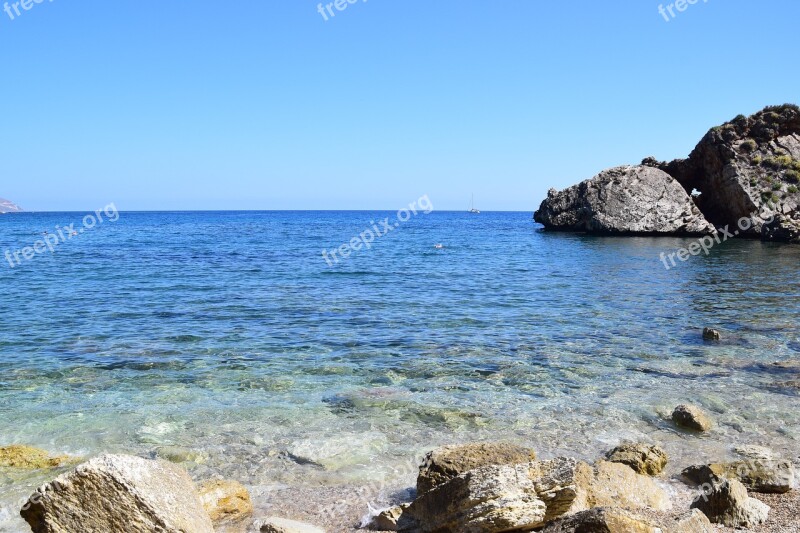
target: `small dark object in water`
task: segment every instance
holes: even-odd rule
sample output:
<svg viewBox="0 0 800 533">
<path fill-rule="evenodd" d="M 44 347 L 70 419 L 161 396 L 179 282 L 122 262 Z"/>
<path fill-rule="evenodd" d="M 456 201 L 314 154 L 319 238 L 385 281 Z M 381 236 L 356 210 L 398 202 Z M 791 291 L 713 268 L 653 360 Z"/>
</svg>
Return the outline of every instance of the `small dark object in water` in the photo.
<svg viewBox="0 0 800 533">
<path fill-rule="evenodd" d="M 706 340 L 710 340 L 717 341 L 721 340 L 721 333 L 717 330 L 709 328 L 704 328 L 703 333 L 703 338 Z"/>
</svg>

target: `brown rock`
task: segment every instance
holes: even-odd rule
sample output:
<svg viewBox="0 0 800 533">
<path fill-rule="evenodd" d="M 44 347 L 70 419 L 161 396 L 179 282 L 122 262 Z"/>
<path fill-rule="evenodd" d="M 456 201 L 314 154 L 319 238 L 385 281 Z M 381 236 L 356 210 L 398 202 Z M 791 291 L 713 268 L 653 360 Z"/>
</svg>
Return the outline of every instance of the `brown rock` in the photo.
<svg viewBox="0 0 800 533">
<path fill-rule="evenodd" d="M 624 444 L 617 447 L 607 454 L 607 459 L 611 462 L 624 464 L 632 468 L 635 472 L 652 476 L 660 474 L 664 469 L 668 461 L 668 456 L 658 445 L 638 444 Z"/>
<path fill-rule="evenodd" d="M 325 533 L 324 530 L 308 524 L 275 517 L 271 517 L 262 522 L 260 526 L 260 533 Z"/>
<path fill-rule="evenodd" d="M 475 443 L 471 444 L 441 447 L 428 453 L 420 467 L 417 483 L 417 490 L 420 495 L 449 480 L 461 474 L 483 466 L 517 464 L 526 463 L 536 459 L 535 452 L 530 449 L 507 443 Z"/>
<path fill-rule="evenodd" d="M 198 485 L 198 492 L 204 508 L 213 522 L 230 521 L 239 521 L 251 515 L 253 511 L 253 506 L 247 489 L 238 482 L 226 480 L 209 480 Z"/>
<path fill-rule="evenodd" d="M 594 508 L 559 520 L 547 526 L 542 533 L 660 533 L 660 530 L 625 510 L 613 508 Z"/>
<path fill-rule="evenodd" d="M 750 490 L 762 493 L 785 493 L 790 491 L 794 488 L 795 472 L 791 461 L 783 460 L 751 459 L 753 460 L 692 466 L 684 470 L 682 474 L 685 478 L 699 485 L 716 482 L 725 479 L 734 479 L 740 481 Z"/>
<path fill-rule="evenodd" d="M 708 431 L 713 427 L 713 423 L 709 416 L 698 407 L 686 404 L 677 406 L 672 415 L 672 419 L 677 425 L 697 431 L 704 432 Z"/>
<path fill-rule="evenodd" d="M 703 512 L 698 509 L 693 509 L 691 513 L 687 516 L 678 517 L 674 522 L 666 524 L 663 529 L 664 533 L 716 533 L 716 529 Z"/>
<path fill-rule="evenodd" d="M 58 467 L 72 460 L 66 456 L 52 456 L 46 451 L 23 445 L 12 445 L 10 446 L 0 447 L 0 467 L 5 467 L 34 470 L 35 469 L 45 469 Z"/>
<path fill-rule="evenodd" d="M 717 330 L 710 328 L 704 328 L 703 335 L 704 340 L 721 341 L 721 333 Z"/>
<path fill-rule="evenodd" d="M 766 521 L 770 508 L 765 504 L 753 498 L 749 497 L 746 488 L 737 480 L 725 480 L 724 481 L 706 486 L 704 492 L 692 503 L 692 508 L 701 510 L 712 522 L 735 528 L 750 528 Z"/>
</svg>

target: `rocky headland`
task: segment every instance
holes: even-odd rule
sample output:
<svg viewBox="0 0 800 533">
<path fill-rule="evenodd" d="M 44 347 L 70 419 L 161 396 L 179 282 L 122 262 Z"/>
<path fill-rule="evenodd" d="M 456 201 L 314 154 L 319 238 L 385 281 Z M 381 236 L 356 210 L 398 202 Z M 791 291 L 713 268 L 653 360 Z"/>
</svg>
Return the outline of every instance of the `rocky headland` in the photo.
<svg viewBox="0 0 800 533">
<path fill-rule="evenodd" d="M 711 129 L 686 159 L 664 162 L 648 156 L 640 165 L 609 169 L 586 181 L 562 191 L 551 189 L 533 218 L 547 230 L 583 232 L 606 235 L 669 235 L 678 236 L 711 234 L 724 227 L 738 228 L 742 237 L 800 244 L 800 107 L 788 104 L 767 108 L 749 117 L 741 115 L 722 125 Z M 749 221 L 745 230 L 738 225 L 743 218 Z"/>
</svg>

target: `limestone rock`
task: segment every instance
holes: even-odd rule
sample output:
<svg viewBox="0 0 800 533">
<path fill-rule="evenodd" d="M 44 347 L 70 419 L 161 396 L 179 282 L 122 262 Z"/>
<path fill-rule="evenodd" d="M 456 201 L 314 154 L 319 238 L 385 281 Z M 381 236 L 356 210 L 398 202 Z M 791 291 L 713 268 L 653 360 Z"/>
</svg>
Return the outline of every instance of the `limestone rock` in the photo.
<svg viewBox="0 0 800 533">
<path fill-rule="evenodd" d="M 214 523 L 222 521 L 237 521 L 252 515 L 253 507 L 248 490 L 238 482 L 227 480 L 210 480 L 198 484 L 198 492 L 204 508 Z"/>
<path fill-rule="evenodd" d="M 664 511 L 669 509 L 671 505 L 668 495 L 650 477 L 638 474 L 625 465 L 603 461 L 599 461 L 595 466 L 593 479 L 590 487 L 588 500 L 590 507 L 621 507 L 629 509 L 636 509 L 649 508 L 659 511 Z"/>
<path fill-rule="evenodd" d="M 539 527 L 559 517 L 584 511 L 597 507 L 621 507 L 631 509 L 649 508 L 660 511 L 666 510 L 671 506 L 667 495 L 651 478 L 638 474 L 626 465 L 601 461 L 595 467 L 571 458 L 558 458 L 548 461 L 538 461 L 516 465 L 493 465 L 476 469 L 460 475 L 422 495 L 411 505 L 407 513 L 415 522 L 416 530 L 427 532 L 471 532 L 490 533 Z M 400 531 L 415 531 L 410 525 Z"/>
<path fill-rule="evenodd" d="M 658 446 L 639 443 L 637 444 L 624 444 L 617 447 L 607 454 L 607 459 L 611 462 L 625 464 L 633 469 L 636 473 L 655 476 L 661 473 L 664 469 L 668 461 L 668 457 L 665 451 Z"/>
<path fill-rule="evenodd" d="M 71 461 L 71 458 L 64 456 L 52 456 L 46 451 L 23 445 L 12 445 L 10 446 L 0 447 L 0 467 L 7 467 L 31 470 L 36 469 L 42 469 L 55 468 Z"/>
<path fill-rule="evenodd" d="M 417 490 L 420 495 L 453 478 L 463 473 L 483 466 L 527 463 L 536 459 L 535 452 L 530 449 L 507 443 L 475 443 L 470 444 L 441 447 L 427 454 L 420 468 L 417 480 Z"/>
<path fill-rule="evenodd" d="M 698 509 L 693 509 L 691 513 L 687 516 L 678 517 L 673 523 L 668 523 L 662 528 L 665 533 L 715 533 L 716 529 L 705 514 Z"/>
<path fill-rule="evenodd" d="M 414 528 L 405 528 L 400 531 L 420 531 L 424 533 L 492 533 L 540 527 L 545 523 L 546 505 L 537 495 L 536 488 L 529 476 L 529 464 L 517 465 L 493 465 L 481 467 L 459 475 L 423 494 L 409 507 L 408 513 L 417 523 Z"/>
<path fill-rule="evenodd" d="M 325 533 L 324 530 L 308 524 L 275 517 L 271 517 L 262 522 L 259 529 L 260 533 Z"/>
<path fill-rule="evenodd" d="M 187 473 L 171 463 L 120 455 L 106 455 L 90 460 L 38 489 L 20 513 L 35 533 L 83 532 L 90 533 L 121 531 L 128 533 L 213 533 L 212 524 Z"/>
<path fill-rule="evenodd" d="M 597 234 L 620 235 L 701 235 L 715 233 L 715 228 L 704 218 L 689 195 L 677 181 L 665 172 L 646 166 L 623 166 L 607 170 L 588 180 L 560 192 L 550 189 L 547 198 L 534 215 L 534 219 L 550 230 L 587 232 Z"/>
<path fill-rule="evenodd" d="M 713 427 L 713 423 L 710 417 L 698 407 L 690 405 L 680 405 L 672 412 L 672 419 L 677 425 L 697 431 L 704 432 L 708 431 Z"/>
<path fill-rule="evenodd" d="M 712 522 L 735 528 L 750 528 L 766 521 L 770 510 L 769 506 L 755 499 L 748 496 L 746 488 L 738 480 L 724 480 L 724 481 L 712 484 L 692 503 L 692 508 L 701 510 Z"/>
<path fill-rule="evenodd" d="M 631 513 L 621 509 L 611 508 L 596 508 L 575 514 L 552 523 L 545 528 L 541 533 L 662 533 L 659 529 L 636 517 Z"/>
<path fill-rule="evenodd" d="M 692 466 L 683 471 L 682 475 L 689 480 L 699 485 L 710 483 L 724 479 L 735 479 L 744 484 L 749 490 L 762 493 L 785 493 L 793 490 L 795 478 L 795 469 L 791 461 L 785 460 L 772 460 L 754 459 L 752 460 Z"/>
</svg>

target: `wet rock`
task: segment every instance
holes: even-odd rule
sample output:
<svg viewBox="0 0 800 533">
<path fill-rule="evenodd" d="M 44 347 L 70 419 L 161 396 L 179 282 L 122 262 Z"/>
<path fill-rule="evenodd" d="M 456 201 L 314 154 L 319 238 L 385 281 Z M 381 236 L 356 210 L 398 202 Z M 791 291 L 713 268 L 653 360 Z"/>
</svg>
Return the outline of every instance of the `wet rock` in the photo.
<svg viewBox="0 0 800 533">
<path fill-rule="evenodd" d="M 94 531 L 124 531 L 128 533 L 149 533 L 155 531 L 166 533 L 213 533 L 213 527 L 191 480 L 185 471 L 171 463 L 120 455 L 107 455 L 90 460 L 38 489 L 20 513 L 35 533 Z"/>
<path fill-rule="evenodd" d="M 663 528 L 663 533 L 715 533 L 716 529 L 705 514 L 698 509 L 694 509 L 686 516 L 677 517 L 673 522 L 665 524 Z"/>
<path fill-rule="evenodd" d="M 749 528 L 764 523 L 767 519 L 770 508 L 765 504 L 753 498 L 749 497 L 746 488 L 738 480 L 725 480 L 708 486 L 706 490 L 692 503 L 692 508 L 701 510 L 707 516 L 711 522 L 735 528 Z"/>
<path fill-rule="evenodd" d="M 552 188 L 533 218 L 550 230 L 575 231 L 614 235 L 648 234 L 677 235 L 699 235 L 715 233 L 715 229 L 702 215 L 689 195 L 676 180 L 663 171 L 646 166 L 624 166 L 606 170 L 591 179 L 559 192 Z"/>
<path fill-rule="evenodd" d="M 552 523 L 545 528 L 541 533 L 661 533 L 661 530 L 637 517 L 628 511 L 615 508 L 595 508 L 564 518 Z"/>
<path fill-rule="evenodd" d="M 418 494 L 422 494 L 463 473 L 484 466 L 528 463 L 536 459 L 535 452 L 530 449 L 507 443 L 474 443 L 470 444 L 441 447 L 428 453 L 420 467 L 417 483 Z"/>
<path fill-rule="evenodd" d="M 362 526 L 368 529 L 379 531 L 400 531 L 404 514 L 408 509 L 411 504 L 403 504 L 379 511 L 367 521 L 368 522 Z"/>
<path fill-rule="evenodd" d="M 717 330 L 710 328 L 704 328 L 703 333 L 703 337 L 705 340 L 716 341 L 720 341 L 722 337 L 721 332 Z"/>
<path fill-rule="evenodd" d="M 0 467 L 16 468 L 29 470 L 54 468 L 70 462 L 72 459 L 66 456 L 52 456 L 47 452 L 43 450 L 23 445 L 12 445 L 10 446 L 0 447 Z"/>
<path fill-rule="evenodd" d="M 710 417 L 698 407 L 690 405 L 680 405 L 672 412 L 672 420 L 679 426 L 701 432 L 709 431 L 713 427 L 713 423 Z"/>
<path fill-rule="evenodd" d="M 751 491 L 763 493 L 785 493 L 793 490 L 795 478 L 795 470 L 791 461 L 785 460 L 774 460 L 752 459 L 752 460 L 691 466 L 683 471 L 682 475 L 687 479 L 698 485 L 717 482 L 723 479 L 732 479 L 740 481 Z"/>
<path fill-rule="evenodd" d="M 250 496 L 246 488 L 237 481 L 223 480 L 210 480 L 198 484 L 198 492 L 204 508 L 214 523 L 225 521 L 239 521 L 251 515 L 253 511 L 253 507 Z"/>
<path fill-rule="evenodd" d="M 324 530 L 308 524 L 275 517 L 271 517 L 262 522 L 259 529 L 260 533 L 325 533 Z"/>
<path fill-rule="evenodd" d="M 463 532 L 486 533 L 531 529 L 545 525 L 546 505 L 537 495 L 536 488 L 529 476 L 529 464 L 519 465 L 493 465 L 481 467 L 459 475 L 423 494 L 409 507 L 408 513 L 416 523 L 413 527 L 403 527 L 400 531 L 420 531 L 424 533 L 459 533 Z"/>
<path fill-rule="evenodd" d="M 633 469 L 636 473 L 654 476 L 660 474 L 664 469 L 668 461 L 668 457 L 665 451 L 658 446 L 639 443 L 637 444 L 624 444 L 617 447 L 607 454 L 607 459 L 611 462 L 625 464 Z"/>
</svg>

